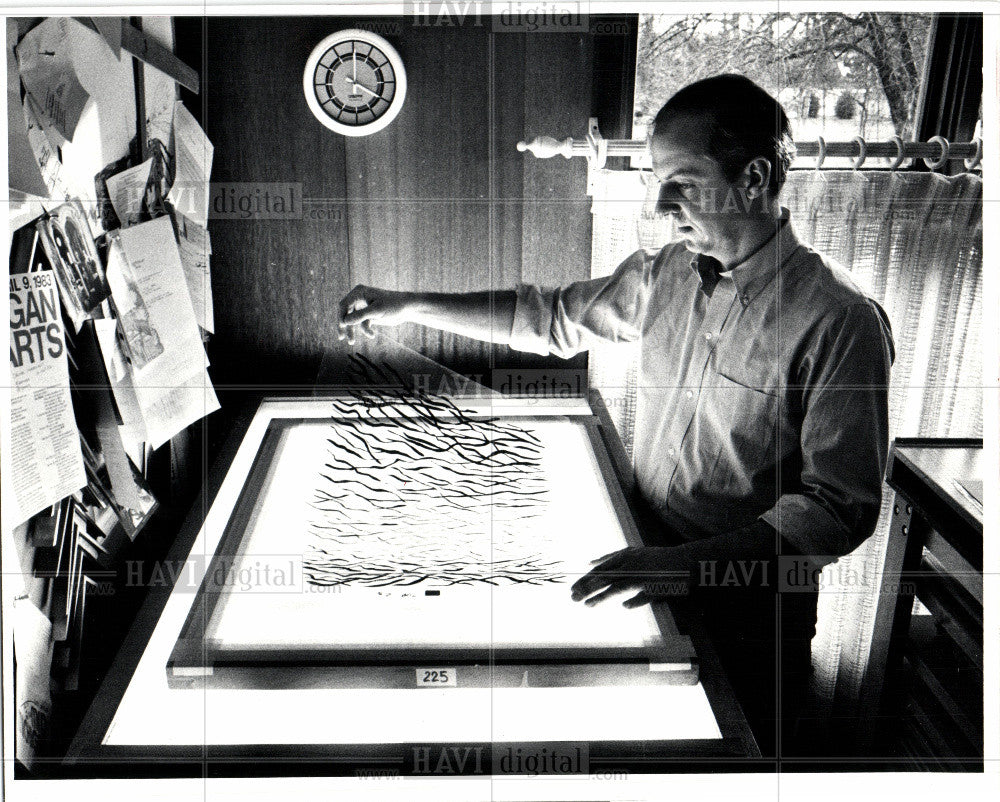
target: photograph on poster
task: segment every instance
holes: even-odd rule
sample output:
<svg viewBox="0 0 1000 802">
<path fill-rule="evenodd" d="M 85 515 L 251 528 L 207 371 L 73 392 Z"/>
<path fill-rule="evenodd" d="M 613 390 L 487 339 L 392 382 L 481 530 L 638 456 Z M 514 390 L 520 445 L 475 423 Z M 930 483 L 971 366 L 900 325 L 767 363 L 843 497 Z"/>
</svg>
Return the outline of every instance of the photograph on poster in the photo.
<svg viewBox="0 0 1000 802">
<path fill-rule="evenodd" d="M 43 217 L 38 226 L 44 250 L 55 273 L 60 287 L 60 295 L 71 319 L 77 327 L 111 294 L 105 273 L 104 266 L 98 253 L 85 215 L 78 201 L 62 205 Z"/>
</svg>

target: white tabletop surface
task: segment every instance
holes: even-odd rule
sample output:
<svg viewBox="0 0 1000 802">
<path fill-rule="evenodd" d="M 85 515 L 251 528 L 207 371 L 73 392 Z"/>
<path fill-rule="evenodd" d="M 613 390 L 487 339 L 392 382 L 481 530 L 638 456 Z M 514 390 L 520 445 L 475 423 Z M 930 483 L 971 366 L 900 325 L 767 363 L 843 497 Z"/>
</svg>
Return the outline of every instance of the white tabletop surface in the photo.
<svg viewBox="0 0 1000 802">
<path fill-rule="evenodd" d="M 417 742 L 719 739 L 721 735 L 701 683 L 689 686 L 582 687 L 576 688 L 501 688 L 244 690 L 168 687 L 166 664 L 196 594 L 174 590 L 168 601 L 102 743 L 112 745 L 361 744 Z M 212 556 L 270 421 L 274 417 L 326 417 L 330 408 L 320 400 L 267 401 L 254 418 L 190 554 Z M 547 412 L 587 414 L 586 403 L 577 402 L 577 406 L 562 404 Z M 524 412 L 533 416 L 541 411 L 537 405 Z M 503 414 L 516 414 L 512 405 Z"/>
</svg>

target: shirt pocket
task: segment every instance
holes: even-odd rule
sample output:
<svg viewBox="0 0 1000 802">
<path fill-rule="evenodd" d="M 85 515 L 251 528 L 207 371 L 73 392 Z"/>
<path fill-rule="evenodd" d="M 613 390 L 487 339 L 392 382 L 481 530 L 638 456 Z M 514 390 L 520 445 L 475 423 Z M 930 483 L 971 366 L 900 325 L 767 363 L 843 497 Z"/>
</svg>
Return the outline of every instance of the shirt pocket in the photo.
<svg viewBox="0 0 1000 802">
<path fill-rule="evenodd" d="M 775 478 L 773 469 L 780 398 L 775 394 L 748 385 L 734 379 L 722 372 L 715 372 L 712 377 L 714 384 L 709 390 L 705 412 L 706 432 L 710 432 L 718 447 L 718 457 L 708 482 L 712 491 L 728 497 L 750 497 L 765 493 L 773 494 Z"/>
</svg>

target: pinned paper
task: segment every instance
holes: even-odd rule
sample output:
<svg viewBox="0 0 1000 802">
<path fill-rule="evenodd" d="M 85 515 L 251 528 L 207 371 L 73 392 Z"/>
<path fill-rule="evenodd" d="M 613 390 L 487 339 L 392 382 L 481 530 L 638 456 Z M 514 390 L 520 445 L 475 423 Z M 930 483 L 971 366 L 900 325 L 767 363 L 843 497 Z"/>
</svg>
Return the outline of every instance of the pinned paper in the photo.
<svg viewBox="0 0 1000 802">
<path fill-rule="evenodd" d="M 211 284 L 210 262 L 211 244 L 208 230 L 177 212 L 175 223 L 179 250 L 187 284 L 198 325 L 207 332 L 214 333 L 214 311 Z"/>
<path fill-rule="evenodd" d="M 108 278 L 131 364 L 137 393 L 142 396 L 144 387 L 165 387 L 205 369 L 207 361 L 187 287 L 172 224 L 168 217 L 162 217 L 117 232 L 108 256 Z"/>
<path fill-rule="evenodd" d="M 114 54 L 116 59 L 120 59 L 122 35 L 122 19 L 119 17 L 90 17 L 93 23 Z"/>
<path fill-rule="evenodd" d="M 25 95 L 22 107 L 23 116 L 27 126 L 27 137 L 35 159 L 47 188 L 48 198 L 61 200 L 69 197 L 69 191 L 62 173 L 62 166 L 57 150 L 46 135 L 39 120 L 37 105 L 31 95 Z"/>
<path fill-rule="evenodd" d="M 144 65 L 147 94 L 146 100 L 147 132 L 149 140 L 159 140 L 171 155 L 175 152 L 173 132 L 173 122 L 175 107 L 177 105 L 175 84 L 173 80 L 149 65 Z M 148 26 L 144 25 L 144 32 L 149 34 Z"/>
<path fill-rule="evenodd" d="M 180 101 L 174 105 L 173 124 L 175 178 L 167 198 L 175 209 L 203 227 L 207 226 L 209 199 L 209 180 L 214 152 L 214 148 L 197 122 Z"/>
<path fill-rule="evenodd" d="M 218 402 L 206 371 L 208 365 L 170 217 L 161 217 L 118 232 L 109 251 L 108 277 L 132 368 L 132 381 L 150 444 L 156 448 L 184 428 L 218 408 Z"/>
<path fill-rule="evenodd" d="M 43 197 L 48 195 L 48 188 L 42 175 L 28 136 L 27 123 L 24 114 L 20 92 L 20 79 L 13 47 L 16 43 L 17 31 L 16 22 L 7 19 L 7 88 L 9 188 L 28 194 Z"/>
<path fill-rule="evenodd" d="M 28 768 L 32 769 L 37 751 L 41 753 L 50 734 L 51 708 L 50 676 L 53 652 L 50 620 L 27 598 L 19 598 L 14 600 L 14 651 L 17 664 L 15 694 L 15 729 L 16 757 Z"/>
<path fill-rule="evenodd" d="M 73 18 L 67 26 L 72 47 L 73 61 L 79 80 L 90 96 L 99 120 L 99 141 L 90 136 L 81 144 L 86 150 L 90 188 L 93 192 L 93 177 L 106 165 L 126 155 L 129 151 L 129 145 L 136 132 L 136 108 L 132 58 L 117 58 L 101 34 Z"/>
<path fill-rule="evenodd" d="M 68 33 L 70 19 L 63 17 L 50 17 L 27 33 L 16 48 L 20 74 L 27 92 L 33 97 L 39 108 L 41 123 L 45 129 L 54 129 L 65 141 L 71 141 L 89 95 L 80 82 L 74 67 Z"/>
<path fill-rule="evenodd" d="M 141 220 L 143 208 L 143 202 L 146 195 L 153 163 L 151 158 L 134 167 L 125 170 L 107 179 L 106 184 L 111 203 L 123 227 L 133 225 Z"/>
<path fill-rule="evenodd" d="M 117 426 L 104 426 L 97 431 L 114 499 L 121 507 L 139 510 L 145 502 L 135 481 L 119 430 Z"/>
<path fill-rule="evenodd" d="M 207 372 L 203 370 L 198 374 L 191 377 L 187 381 L 165 389 L 154 402 L 143 407 L 143 413 L 146 423 L 149 444 L 155 449 L 187 427 L 220 408 L 216 394 Z"/>
<path fill-rule="evenodd" d="M 117 319 L 109 318 L 93 320 L 95 331 L 104 365 L 121 421 L 122 428 L 129 430 L 130 439 L 141 441 L 145 439 L 144 425 L 132 381 L 128 363 L 119 343 L 119 332 Z"/>
</svg>

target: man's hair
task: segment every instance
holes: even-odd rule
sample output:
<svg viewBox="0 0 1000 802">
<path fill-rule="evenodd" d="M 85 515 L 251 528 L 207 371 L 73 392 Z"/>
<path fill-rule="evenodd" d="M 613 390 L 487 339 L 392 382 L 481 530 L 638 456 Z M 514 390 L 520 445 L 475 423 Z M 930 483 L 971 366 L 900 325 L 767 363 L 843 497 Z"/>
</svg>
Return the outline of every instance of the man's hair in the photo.
<svg viewBox="0 0 1000 802">
<path fill-rule="evenodd" d="M 772 197 L 777 195 L 785 181 L 795 150 L 788 118 L 781 104 L 752 80 L 737 74 L 723 74 L 691 83 L 673 95 L 655 116 L 653 136 L 661 132 L 672 118 L 685 114 L 704 115 L 708 126 L 707 154 L 719 164 L 728 181 L 733 182 L 749 162 L 759 157 L 767 158 L 771 165 L 771 171 L 768 192 Z"/>
</svg>

